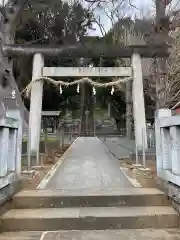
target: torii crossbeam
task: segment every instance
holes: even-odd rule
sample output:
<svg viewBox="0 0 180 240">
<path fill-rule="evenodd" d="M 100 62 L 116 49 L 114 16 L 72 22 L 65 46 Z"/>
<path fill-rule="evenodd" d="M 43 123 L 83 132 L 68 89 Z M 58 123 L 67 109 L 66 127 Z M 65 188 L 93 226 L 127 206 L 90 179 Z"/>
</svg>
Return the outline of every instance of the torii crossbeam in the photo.
<svg viewBox="0 0 180 240">
<path fill-rule="evenodd" d="M 42 54 L 46 56 L 59 56 L 69 58 L 67 57 L 76 58 L 82 58 L 80 57 L 89 58 L 97 57 L 114 58 L 120 57 L 125 58 L 130 58 L 134 52 L 135 52 L 141 55 L 141 57 L 151 58 L 154 57 L 168 57 L 168 51 L 169 45 L 132 45 L 125 47 L 121 45 L 112 45 L 99 43 L 95 44 L 88 44 L 78 43 L 80 44 L 70 45 L 57 46 L 49 45 L 28 45 L 8 44 L 3 45 L 3 52 L 8 55 L 12 56 L 21 55 L 33 55 L 37 53 Z"/>
</svg>

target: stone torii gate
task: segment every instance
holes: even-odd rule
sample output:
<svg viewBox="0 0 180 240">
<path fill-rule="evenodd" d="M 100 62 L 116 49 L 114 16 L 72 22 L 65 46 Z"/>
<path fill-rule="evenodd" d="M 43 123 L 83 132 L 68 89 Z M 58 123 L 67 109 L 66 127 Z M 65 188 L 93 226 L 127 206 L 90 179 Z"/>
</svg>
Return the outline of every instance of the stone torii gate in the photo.
<svg viewBox="0 0 180 240">
<path fill-rule="evenodd" d="M 86 46 L 77 44 L 77 45 L 59 47 L 43 46 L 29 46 L 17 45 L 11 44 L 13 45 L 4 45 L 3 49 L 4 53 L 11 56 L 24 54 L 33 56 L 32 84 L 31 95 L 30 118 L 29 118 L 31 142 L 30 143 L 31 154 L 37 156 L 39 149 L 41 122 L 42 101 L 43 89 L 43 80 L 39 81 L 36 81 L 37 78 L 42 77 L 97 77 L 120 77 L 122 78 L 132 76 L 133 80 L 133 107 L 135 131 L 135 138 L 138 150 L 142 151 L 143 145 L 147 148 L 146 122 L 144 101 L 143 80 L 141 60 L 141 57 L 160 57 L 168 55 L 164 46 L 131 46 L 124 48 L 114 45 L 94 45 L 96 46 L 88 45 Z M 121 68 L 123 67 L 110 68 L 61 68 L 63 67 L 55 68 L 44 67 L 44 56 L 55 56 L 77 58 L 86 57 L 92 58 L 101 56 L 115 58 L 119 57 L 126 58 L 131 58 L 132 67 Z"/>
<path fill-rule="evenodd" d="M 135 53 L 132 56 L 132 68 L 130 67 L 122 68 L 124 67 L 111 67 L 107 68 L 103 67 L 99 68 L 100 67 L 83 67 L 72 68 L 70 67 L 44 67 L 44 58 L 42 54 L 35 53 L 33 60 L 33 69 L 32 80 L 34 83 L 32 84 L 31 95 L 30 116 L 29 120 L 31 135 L 31 144 L 30 142 L 31 149 L 31 153 L 36 154 L 38 150 L 37 146 L 39 145 L 40 134 L 41 122 L 42 98 L 43 90 L 43 81 L 34 81 L 35 79 L 43 76 L 46 77 L 119 77 L 123 78 L 133 76 L 133 107 L 134 111 L 135 133 L 135 137 L 137 145 L 139 150 L 143 150 L 142 149 L 144 143 L 145 148 L 147 145 L 146 126 L 145 109 L 144 102 L 143 81 L 141 61 L 141 58 L 139 54 Z"/>
</svg>

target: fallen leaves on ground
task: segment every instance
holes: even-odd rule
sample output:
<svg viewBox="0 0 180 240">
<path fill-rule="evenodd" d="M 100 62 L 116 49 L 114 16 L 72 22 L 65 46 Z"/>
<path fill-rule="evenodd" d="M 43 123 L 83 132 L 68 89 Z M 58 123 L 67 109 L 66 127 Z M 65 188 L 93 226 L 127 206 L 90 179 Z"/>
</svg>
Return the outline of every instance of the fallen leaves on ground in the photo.
<svg viewBox="0 0 180 240">
<path fill-rule="evenodd" d="M 53 150 L 55 149 L 49 150 L 48 150 L 43 159 L 43 164 L 42 166 L 32 167 L 32 170 L 30 171 L 24 171 L 24 174 L 22 174 L 23 179 L 22 182 L 22 188 L 25 189 L 36 189 L 39 184 L 46 175 L 50 170 L 52 167 L 59 159 L 67 149 L 69 146 L 70 145 L 65 145 L 64 148 Z M 26 170 L 26 168 L 25 168 L 21 170 Z"/>
<path fill-rule="evenodd" d="M 138 168 L 131 163 L 136 161 L 132 161 L 132 162 L 129 160 L 123 161 L 123 159 L 120 163 L 121 167 L 128 169 L 127 173 L 130 177 L 134 178 L 140 183 L 142 187 L 149 188 L 156 188 L 158 187 L 157 182 L 156 166 L 156 162 L 153 160 L 148 160 L 147 163 L 147 168 L 151 169 L 148 171 L 143 171 Z"/>
</svg>

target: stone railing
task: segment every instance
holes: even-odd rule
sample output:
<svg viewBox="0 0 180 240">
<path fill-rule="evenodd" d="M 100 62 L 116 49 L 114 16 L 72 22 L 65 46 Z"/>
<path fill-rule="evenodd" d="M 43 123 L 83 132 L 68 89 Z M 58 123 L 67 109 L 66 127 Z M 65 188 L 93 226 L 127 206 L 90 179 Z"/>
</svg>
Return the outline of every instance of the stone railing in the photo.
<svg viewBox="0 0 180 240">
<path fill-rule="evenodd" d="M 19 142 L 19 130 L 20 128 L 19 121 L 15 119 L 8 117 L 2 117 L 4 118 L 0 118 L 0 205 L 13 195 L 17 188 L 17 183 L 18 183 L 20 179 L 21 167 L 21 157 L 19 154 L 20 147 Z"/>
<path fill-rule="evenodd" d="M 164 181 L 172 183 L 178 186 L 180 186 L 180 115 L 172 116 L 171 114 L 171 110 L 167 109 L 159 109 L 156 115 L 156 150 L 157 172 L 157 176 Z"/>
</svg>

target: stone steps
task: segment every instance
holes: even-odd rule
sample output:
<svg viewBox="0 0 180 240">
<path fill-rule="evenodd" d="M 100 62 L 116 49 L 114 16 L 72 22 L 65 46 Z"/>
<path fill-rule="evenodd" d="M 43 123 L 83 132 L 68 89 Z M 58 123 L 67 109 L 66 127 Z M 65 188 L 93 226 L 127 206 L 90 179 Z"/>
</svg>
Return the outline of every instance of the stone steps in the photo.
<svg viewBox="0 0 180 240">
<path fill-rule="evenodd" d="M 164 206 L 170 204 L 162 192 L 157 189 L 149 188 L 119 188 L 117 189 L 105 189 L 91 190 L 87 189 L 81 190 L 65 190 L 36 190 L 22 191 L 14 196 L 13 202 L 14 208 L 20 209 L 37 208 L 51 208 L 74 207 L 101 207 L 132 206 Z"/>
<path fill-rule="evenodd" d="M 129 229 L 127 230 L 108 230 L 80 231 L 67 231 L 45 232 L 7 232 L 0 235 L 0 240 L 41 240 L 39 239 L 48 240 L 73 240 L 71 239 L 78 240 L 110 240 L 108 239 L 115 240 L 130 240 L 134 239 L 141 240 L 171 240 L 173 239 L 180 240 L 180 230 L 178 229 Z"/>
<path fill-rule="evenodd" d="M 88 137 L 86 136 L 90 137 L 93 137 L 94 136 L 94 132 L 93 131 L 89 131 L 87 132 L 82 132 L 78 135 L 81 137 Z"/>
<path fill-rule="evenodd" d="M 106 158 L 106 154 L 103 151 L 97 154 L 98 149 L 101 147 L 101 142 L 97 140 L 97 146 L 93 143 L 96 154 L 93 154 L 92 169 L 96 164 L 96 158 L 107 160 L 100 162 L 99 168 L 103 163 L 107 164 L 98 180 L 99 171 L 93 171 L 89 170 L 88 158 L 84 161 L 86 156 L 88 157 L 92 152 L 88 143 L 83 149 L 83 161 L 78 164 L 78 161 L 73 162 L 76 172 L 76 167 L 85 162 L 88 165 L 80 171 L 86 174 L 80 180 L 79 188 L 70 189 L 66 186 L 76 186 L 62 183 L 66 176 L 68 180 L 64 183 L 68 183 L 69 179 L 74 183 L 75 178 L 71 179 L 71 174 L 75 171 L 70 168 L 63 174 L 56 186 L 56 181 L 53 182 L 52 189 L 61 185 L 67 189 L 60 189 L 32 190 L 20 192 L 13 197 L 12 205 L 12 209 L 2 213 L 0 217 L 0 240 L 54 240 L 58 239 L 65 240 L 107 240 L 111 239 L 114 240 L 125 239 L 129 240 L 136 239 L 140 240 L 161 239 L 178 239 L 180 235 L 179 224 L 179 216 L 171 206 L 162 192 L 156 189 L 136 188 L 132 187 L 131 184 L 126 184 L 126 179 L 124 174 L 120 172 L 115 173 L 117 167 L 119 171 L 119 165 L 114 164 L 114 168 L 108 173 L 112 159 Z M 101 182 L 98 186 L 105 186 L 100 189 L 93 188 L 84 190 L 83 186 L 90 186 L 83 183 L 87 180 L 90 184 L 92 180 Z M 112 180 L 116 183 L 109 186 L 118 186 L 118 188 L 108 188 L 106 184 Z M 80 158 L 76 147 L 76 151 L 71 159 L 76 160 Z M 78 143 L 82 147 L 83 140 Z M 94 138 L 89 141 L 94 143 Z M 120 188 L 126 186 L 128 188 Z M 56 172 L 57 176 L 60 173 Z"/>
<path fill-rule="evenodd" d="M 137 236 L 144 236 L 144 231 L 150 228 L 158 233 L 157 229 L 165 229 L 161 231 L 167 231 L 166 228 L 178 228 L 179 224 L 179 218 L 174 209 L 170 206 L 168 201 L 162 192 L 156 189 L 136 188 L 121 188 L 117 189 L 91 189 L 67 190 L 36 190 L 22 191 L 15 195 L 12 204 L 13 208 L 2 215 L 0 221 L 0 230 L 5 233 L 0 235 L 0 240 L 13 240 L 17 239 L 24 240 L 35 240 L 40 239 L 40 235 L 43 230 L 48 235 L 43 237 L 43 240 L 48 239 L 55 239 L 53 235 L 48 238 L 49 231 L 68 231 L 64 239 L 72 239 L 72 233 L 76 239 L 83 239 L 90 240 L 105 239 L 103 234 L 105 230 L 112 234 L 112 240 L 117 240 L 116 232 L 123 239 L 131 240 L 129 233 L 123 229 L 128 229 L 136 237 L 136 229 L 141 229 Z M 143 237 L 138 239 L 156 239 Z M 84 237 L 85 230 L 88 237 Z M 73 230 L 82 230 L 77 233 Z M 23 233 L 20 234 L 21 231 L 26 231 Z M 56 232 L 56 234 L 64 234 Z M 9 232 L 14 232 L 14 234 Z"/>
<path fill-rule="evenodd" d="M 25 209 L 13 209 L 7 212 L 2 216 L 1 221 L 1 231 L 45 231 L 68 230 L 95 230 L 118 229 L 130 229 L 153 228 L 157 229 L 164 228 L 178 228 L 178 216 L 172 207 L 164 206 L 149 206 L 147 207 L 100 207 L 58 208 Z"/>
<path fill-rule="evenodd" d="M 94 135 L 94 126 L 92 124 L 88 124 L 88 126 L 84 125 L 86 126 L 82 128 L 82 130 L 79 135 L 82 136 L 87 136 L 91 137 L 89 136 L 93 137 Z"/>
<path fill-rule="evenodd" d="M 40 240 L 41 236 L 42 236 L 43 232 L 35 232 L 31 231 L 27 232 L 22 231 L 24 232 L 5 232 L 0 234 L 0 240 Z"/>
</svg>

